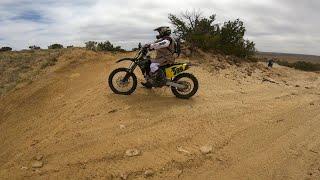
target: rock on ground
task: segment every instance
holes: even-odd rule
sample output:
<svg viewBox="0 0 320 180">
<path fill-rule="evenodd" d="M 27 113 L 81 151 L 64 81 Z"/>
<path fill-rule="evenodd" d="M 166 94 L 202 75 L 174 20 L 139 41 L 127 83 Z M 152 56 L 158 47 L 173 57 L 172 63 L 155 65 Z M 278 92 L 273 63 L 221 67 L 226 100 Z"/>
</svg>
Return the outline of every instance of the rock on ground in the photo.
<svg viewBox="0 0 320 180">
<path fill-rule="evenodd" d="M 153 176 L 154 172 L 152 169 L 147 169 L 149 170 L 146 170 L 144 174 L 146 178 L 147 177 Z"/>
<path fill-rule="evenodd" d="M 126 156 L 133 157 L 131 156 L 136 156 L 140 155 L 141 152 L 139 150 L 135 149 L 129 149 L 125 152 Z"/>
<path fill-rule="evenodd" d="M 271 82 L 272 83 L 276 83 L 276 81 L 268 77 L 264 77 L 263 80 L 264 81 Z"/>
<path fill-rule="evenodd" d="M 32 163 L 32 167 L 35 168 L 39 168 L 43 167 L 43 163 L 40 161 L 35 161 Z"/>
<path fill-rule="evenodd" d="M 177 148 L 178 152 L 188 154 L 190 154 L 190 152 L 186 150 L 181 147 L 179 147 Z"/>
<path fill-rule="evenodd" d="M 204 146 L 200 147 L 200 150 L 202 154 L 207 154 L 213 151 L 211 150 L 213 149 L 211 145 L 206 145 L 208 146 Z"/>
<path fill-rule="evenodd" d="M 39 161 L 43 159 L 43 155 L 39 154 L 41 155 L 38 155 L 34 158 L 38 161 Z"/>
<path fill-rule="evenodd" d="M 28 167 L 24 166 L 20 168 L 22 169 L 20 170 L 28 170 Z"/>
</svg>

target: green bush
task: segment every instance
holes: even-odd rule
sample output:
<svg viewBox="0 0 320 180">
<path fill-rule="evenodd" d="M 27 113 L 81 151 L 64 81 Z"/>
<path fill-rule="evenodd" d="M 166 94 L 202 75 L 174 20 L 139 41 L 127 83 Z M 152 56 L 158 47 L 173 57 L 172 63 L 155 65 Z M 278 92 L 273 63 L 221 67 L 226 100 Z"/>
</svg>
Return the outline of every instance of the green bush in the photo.
<svg viewBox="0 0 320 180">
<path fill-rule="evenodd" d="M 53 44 L 49 46 L 48 45 L 48 49 L 60 49 L 64 48 L 63 45 L 59 44 L 55 43 L 57 44 Z"/>
<path fill-rule="evenodd" d="M 212 51 L 229 55 L 233 55 L 244 58 L 244 57 L 248 58 L 254 55 L 256 51 L 254 42 L 244 39 L 245 32 L 246 30 L 244 26 L 243 22 L 238 19 L 234 21 L 225 22 L 222 27 L 221 25 L 214 23 L 217 15 L 213 14 L 207 18 L 202 16 L 200 11 L 193 11 L 191 12 L 187 11 L 184 13 L 182 13 L 182 17 L 178 17 L 172 14 L 169 14 L 169 19 L 175 28 L 174 33 L 180 38 L 190 43 L 194 47 L 200 48 L 205 51 Z"/>
<path fill-rule="evenodd" d="M 0 50 L 0 52 L 12 51 L 12 48 L 10 47 L 2 47 Z"/>
<path fill-rule="evenodd" d="M 122 49 L 121 46 L 114 46 L 110 41 L 100 42 L 100 43 L 93 41 L 89 41 L 84 44 L 86 44 L 86 48 L 90 50 L 99 51 L 106 51 L 117 52 L 115 51 L 120 52 L 126 52 L 126 50 Z"/>
<path fill-rule="evenodd" d="M 90 50 L 96 51 L 96 48 L 97 42 L 93 41 L 87 41 L 89 42 L 85 42 L 86 48 Z"/>
<path fill-rule="evenodd" d="M 42 49 L 38 46 L 34 45 L 33 46 L 29 46 L 29 49 L 33 50 L 40 49 Z"/>
</svg>

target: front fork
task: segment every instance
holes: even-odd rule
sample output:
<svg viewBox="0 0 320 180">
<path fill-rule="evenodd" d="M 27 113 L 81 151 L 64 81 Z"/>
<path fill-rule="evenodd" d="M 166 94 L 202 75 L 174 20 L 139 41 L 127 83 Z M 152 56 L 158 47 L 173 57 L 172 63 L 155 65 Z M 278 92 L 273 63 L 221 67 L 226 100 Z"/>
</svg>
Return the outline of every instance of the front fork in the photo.
<svg viewBox="0 0 320 180">
<path fill-rule="evenodd" d="M 127 82 L 130 77 L 131 73 L 133 73 L 135 69 L 137 66 L 138 65 L 134 62 L 132 62 L 128 69 L 126 74 L 124 78 L 123 77 L 123 82 Z"/>
</svg>

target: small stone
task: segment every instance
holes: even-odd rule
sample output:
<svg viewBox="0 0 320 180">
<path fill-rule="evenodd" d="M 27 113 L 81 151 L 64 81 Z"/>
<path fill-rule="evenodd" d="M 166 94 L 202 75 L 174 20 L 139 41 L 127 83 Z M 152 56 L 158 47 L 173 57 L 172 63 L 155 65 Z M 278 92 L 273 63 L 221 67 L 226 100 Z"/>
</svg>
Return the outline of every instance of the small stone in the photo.
<svg viewBox="0 0 320 180">
<path fill-rule="evenodd" d="M 154 172 L 152 169 L 147 169 L 149 170 L 146 170 L 144 174 L 146 178 L 147 177 L 153 176 Z"/>
<path fill-rule="evenodd" d="M 304 87 L 307 89 L 314 89 L 314 87 L 312 86 L 308 87 L 310 86 Z"/>
<path fill-rule="evenodd" d="M 272 83 L 276 83 L 276 81 L 268 77 L 264 77 L 263 80 L 263 81 L 267 81 Z"/>
<path fill-rule="evenodd" d="M 278 119 L 276 122 L 278 123 L 284 121 L 284 119 Z"/>
<path fill-rule="evenodd" d="M 126 126 L 122 124 L 120 125 L 120 129 L 124 129 Z"/>
<path fill-rule="evenodd" d="M 315 103 L 313 102 L 311 102 L 310 105 L 315 105 Z"/>
<path fill-rule="evenodd" d="M 118 111 L 118 109 L 115 109 L 108 112 L 109 113 L 114 113 Z"/>
<path fill-rule="evenodd" d="M 136 156 L 140 155 L 141 152 L 139 150 L 135 149 L 129 149 L 127 150 L 126 150 L 125 154 L 130 157 Z"/>
<path fill-rule="evenodd" d="M 33 143 L 32 141 L 31 146 L 34 146 L 40 142 L 39 140 L 33 140 Z"/>
<path fill-rule="evenodd" d="M 212 150 L 213 149 L 211 145 L 207 145 L 209 146 L 204 146 L 200 147 L 200 149 L 201 153 L 206 154 L 210 153 Z"/>
<path fill-rule="evenodd" d="M 41 174 L 43 172 L 41 171 L 37 169 L 33 171 L 39 174 Z"/>
<path fill-rule="evenodd" d="M 35 161 L 32 163 L 32 167 L 35 168 L 39 168 L 43 167 L 43 163 L 40 161 Z"/>
<path fill-rule="evenodd" d="M 189 154 L 190 154 L 190 152 L 180 147 L 177 148 L 178 152 Z"/>
<path fill-rule="evenodd" d="M 38 161 L 42 160 L 43 156 L 44 155 L 39 154 L 41 155 L 38 155 L 34 158 Z"/>
<path fill-rule="evenodd" d="M 180 170 L 180 169 L 176 171 L 178 177 L 178 179 L 183 172 L 183 170 Z"/>
<path fill-rule="evenodd" d="M 20 168 L 22 169 L 20 170 L 25 170 L 23 171 L 28 170 L 28 167 L 24 166 Z"/>
<path fill-rule="evenodd" d="M 300 87 L 300 85 L 295 85 L 295 87 Z"/>
<path fill-rule="evenodd" d="M 120 175 L 121 179 L 127 180 L 126 179 L 128 178 L 129 174 L 128 173 L 124 173 Z"/>
</svg>

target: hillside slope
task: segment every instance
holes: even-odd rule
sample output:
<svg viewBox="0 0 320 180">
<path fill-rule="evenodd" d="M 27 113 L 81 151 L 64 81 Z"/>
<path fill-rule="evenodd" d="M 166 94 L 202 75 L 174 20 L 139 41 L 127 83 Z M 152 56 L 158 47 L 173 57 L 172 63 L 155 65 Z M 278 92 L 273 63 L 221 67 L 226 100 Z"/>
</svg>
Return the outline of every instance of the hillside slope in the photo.
<svg viewBox="0 0 320 180">
<path fill-rule="evenodd" d="M 127 63 L 115 64 L 115 60 L 132 54 L 103 54 L 74 50 L 72 56 L 62 55 L 58 62 L 69 62 L 66 57 L 83 57 L 82 62 L 68 63 L 50 72 L 28 85 L 2 97 L 0 107 L 0 179 L 98 179 L 102 178 L 113 179 L 145 179 L 145 170 L 152 170 L 149 174 L 151 179 L 320 179 L 320 173 L 320 81 L 318 74 L 303 72 L 277 66 L 270 71 L 263 65 L 241 64 L 237 66 L 231 63 L 216 67 L 216 62 L 223 64 L 224 60 L 208 57 L 190 60 L 200 65 L 189 69 L 199 80 L 200 88 L 196 96 L 189 100 L 176 99 L 168 88 L 148 90 L 140 86 L 131 96 L 114 95 L 105 83 L 110 72 L 117 67 L 129 65 Z M 140 155 L 128 157 L 125 152 L 129 149 L 136 149 L 140 151 Z M 206 155 L 200 151 L 201 146 L 212 146 L 212 151 Z M 44 165 L 40 168 L 33 168 L 36 158 Z M 142 77 L 138 76 L 141 82 Z M 140 73 L 137 69 L 136 74 Z"/>
</svg>

